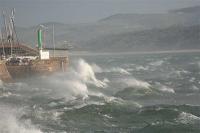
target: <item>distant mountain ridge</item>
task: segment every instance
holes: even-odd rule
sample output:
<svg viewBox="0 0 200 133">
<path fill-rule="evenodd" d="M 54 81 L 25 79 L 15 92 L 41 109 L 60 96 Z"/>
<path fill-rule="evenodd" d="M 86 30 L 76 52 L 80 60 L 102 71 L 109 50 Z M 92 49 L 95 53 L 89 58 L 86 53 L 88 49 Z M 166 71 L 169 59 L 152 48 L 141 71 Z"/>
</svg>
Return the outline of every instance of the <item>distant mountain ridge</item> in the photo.
<svg viewBox="0 0 200 133">
<path fill-rule="evenodd" d="M 200 35 L 199 37 L 200 29 L 200 25 L 197 25 L 193 26 L 186 27 L 182 26 L 173 26 L 169 28 L 163 29 L 156 29 L 133 32 L 124 33 L 113 35 L 105 36 L 89 42 L 88 43 L 85 47 L 90 50 L 92 51 L 96 50 L 110 52 L 140 51 L 156 51 L 171 50 L 175 50 L 196 49 L 200 49 Z"/>
<path fill-rule="evenodd" d="M 186 26 L 195 25 L 199 23 L 199 21 L 196 15 L 197 14 L 188 14 L 168 13 L 165 13 L 161 14 L 118 14 L 110 16 L 99 21 L 100 23 L 104 24 L 108 24 L 129 25 L 135 25 L 135 27 L 143 29 L 161 28 L 165 28 L 169 27 L 173 25 L 182 25 Z"/>
<path fill-rule="evenodd" d="M 64 43 L 69 41 L 75 48 L 83 50 L 119 51 L 121 50 L 125 51 L 136 50 L 151 50 L 180 49 L 184 49 L 199 48 L 197 34 L 199 34 L 196 28 L 199 28 L 199 15 L 196 13 L 200 10 L 200 6 L 195 6 L 197 7 L 192 7 L 174 10 L 164 14 L 116 14 L 106 18 L 102 19 L 97 22 L 93 23 L 77 24 L 66 24 L 54 22 L 44 23 L 42 24 L 49 28 L 45 31 L 45 45 L 50 45 L 47 47 L 52 47 L 52 25 L 56 26 L 55 27 L 55 32 L 56 46 L 59 47 L 65 46 Z M 36 31 L 39 25 L 28 28 L 17 28 L 18 35 L 21 40 L 26 43 L 36 46 L 37 42 L 36 35 Z M 166 47 L 169 46 L 169 48 Z"/>
<path fill-rule="evenodd" d="M 200 5 L 197 6 L 192 7 L 188 7 L 184 8 L 168 11 L 170 12 L 177 13 L 187 13 L 200 14 Z"/>
</svg>

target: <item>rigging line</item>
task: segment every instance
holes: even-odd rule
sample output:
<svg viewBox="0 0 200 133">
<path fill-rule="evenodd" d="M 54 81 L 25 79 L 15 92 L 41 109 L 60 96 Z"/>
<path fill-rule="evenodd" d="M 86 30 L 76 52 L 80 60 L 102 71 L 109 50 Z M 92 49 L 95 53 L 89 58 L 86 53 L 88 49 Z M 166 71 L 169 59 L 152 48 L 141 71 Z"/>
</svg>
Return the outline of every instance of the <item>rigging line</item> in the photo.
<svg viewBox="0 0 200 133">
<path fill-rule="evenodd" d="M 0 30 L 0 37 L 1 43 L 3 50 L 3 55 L 5 58 L 5 52 L 3 40 L 3 37 L 1 29 Z"/>
<path fill-rule="evenodd" d="M 0 24 L 0 37 L 1 43 L 3 50 L 3 55 L 5 58 L 5 54 L 4 41 L 3 37 L 2 26 L 1 28 L 2 24 L 2 21 Z M 2 15 L 1 17 L 3 17 Z"/>
<path fill-rule="evenodd" d="M 9 20 L 8 28 L 9 32 L 8 40 L 10 44 L 10 54 L 12 58 L 13 52 L 13 43 L 14 45 L 13 33 L 12 20 L 10 19 Z M 9 18 L 12 18 L 10 16 L 9 16 Z"/>
<path fill-rule="evenodd" d="M 6 14 L 5 11 L 2 11 L 3 18 L 4 22 L 5 32 L 5 38 L 8 42 L 8 30 L 6 18 Z"/>
<path fill-rule="evenodd" d="M 12 13 L 11 19 L 13 30 L 16 37 L 17 44 L 19 45 L 19 41 L 16 30 L 14 19 L 15 15 L 14 17 L 15 13 L 15 7 L 14 9 L 13 7 L 12 11 L 11 15 Z"/>
</svg>

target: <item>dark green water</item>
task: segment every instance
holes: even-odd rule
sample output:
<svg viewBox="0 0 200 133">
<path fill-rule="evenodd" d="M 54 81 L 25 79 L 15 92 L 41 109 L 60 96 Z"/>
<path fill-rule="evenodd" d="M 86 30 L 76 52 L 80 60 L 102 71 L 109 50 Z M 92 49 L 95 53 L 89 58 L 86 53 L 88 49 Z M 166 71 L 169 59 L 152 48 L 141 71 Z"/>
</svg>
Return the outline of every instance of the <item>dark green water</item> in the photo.
<svg viewBox="0 0 200 133">
<path fill-rule="evenodd" d="M 9 84 L 1 83 L 0 90 L 0 133 L 61 133 L 70 132 L 77 133 L 81 132 L 86 133 L 90 132 L 123 133 L 200 133 L 200 53 L 180 53 L 178 54 L 122 54 L 98 55 L 70 56 L 70 67 L 66 73 L 59 73 L 48 77 L 44 76 L 35 78 L 26 79 L 20 82 Z"/>
</svg>

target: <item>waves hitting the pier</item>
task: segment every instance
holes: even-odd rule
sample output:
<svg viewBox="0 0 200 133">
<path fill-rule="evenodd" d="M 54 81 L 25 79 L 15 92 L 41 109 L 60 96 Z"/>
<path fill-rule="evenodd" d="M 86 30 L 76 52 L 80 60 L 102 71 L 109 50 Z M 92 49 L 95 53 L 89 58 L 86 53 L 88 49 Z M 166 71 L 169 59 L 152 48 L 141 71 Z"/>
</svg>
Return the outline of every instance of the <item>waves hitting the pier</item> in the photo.
<svg viewBox="0 0 200 133">
<path fill-rule="evenodd" d="M 67 72 L 63 73 L 57 73 L 51 76 L 43 76 L 35 78 L 25 79 L 22 81 L 14 83 L 5 83 L 1 82 L 0 87 L 0 132 L 5 133 L 42 133 L 51 132 L 55 133 L 76 132 L 133 132 L 144 133 L 167 132 L 186 133 L 191 132 L 198 133 L 200 130 L 200 107 L 199 103 L 200 97 L 200 82 L 199 84 L 200 76 L 200 54 L 196 53 L 178 54 L 147 54 L 135 55 L 131 54 L 117 55 L 98 55 L 72 56 L 70 60 L 70 66 Z"/>
</svg>

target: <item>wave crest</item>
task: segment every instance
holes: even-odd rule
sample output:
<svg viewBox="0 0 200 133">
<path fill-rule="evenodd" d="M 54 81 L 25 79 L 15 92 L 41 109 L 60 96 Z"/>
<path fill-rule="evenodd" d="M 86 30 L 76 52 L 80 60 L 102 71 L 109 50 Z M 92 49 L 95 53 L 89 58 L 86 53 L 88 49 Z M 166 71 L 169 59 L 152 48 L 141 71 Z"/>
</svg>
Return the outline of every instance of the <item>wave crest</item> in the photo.
<svg viewBox="0 0 200 133">
<path fill-rule="evenodd" d="M 80 58 L 76 64 L 74 71 L 75 75 L 78 77 L 84 82 L 92 84 L 98 87 L 105 88 L 107 87 L 107 84 L 106 83 L 102 81 L 97 79 L 95 75 L 95 73 L 92 66 L 88 64 L 85 60 L 81 59 Z"/>
<path fill-rule="evenodd" d="M 147 89 L 151 87 L 151 85 L 147 82 L 140 80 L 138 80 L 134 78 L 129 78 L 131 79 L 124 79 L 123 82 L 124 83 L 129 87 L 143 88 L 146 88 Z"/>
<path fill-rule="evenodd" d="M 199 123 L 200 125 L 200 118 L 192 114 L 184 112 L 183 112 L 181 113 L 180 113 L 177 119 L 176 120 L 176 121 L 181 123 L 184 124 L 192 124 Z"/>
<path fill-rule="evenodd" d="M 17 111 L 12 108 L 4 107 L 0 107 L 0 119 L 3 121 L 0 121 L 0 132 L 3 133 L 42 133 L 42 131 L 41 131 L 34 126 L 32 125 L 30 120 L 25 120 L 27 121 L 22 122 L 18 120 L 17 115 L 19 118 L 19 115 Z"/>
</svg>

